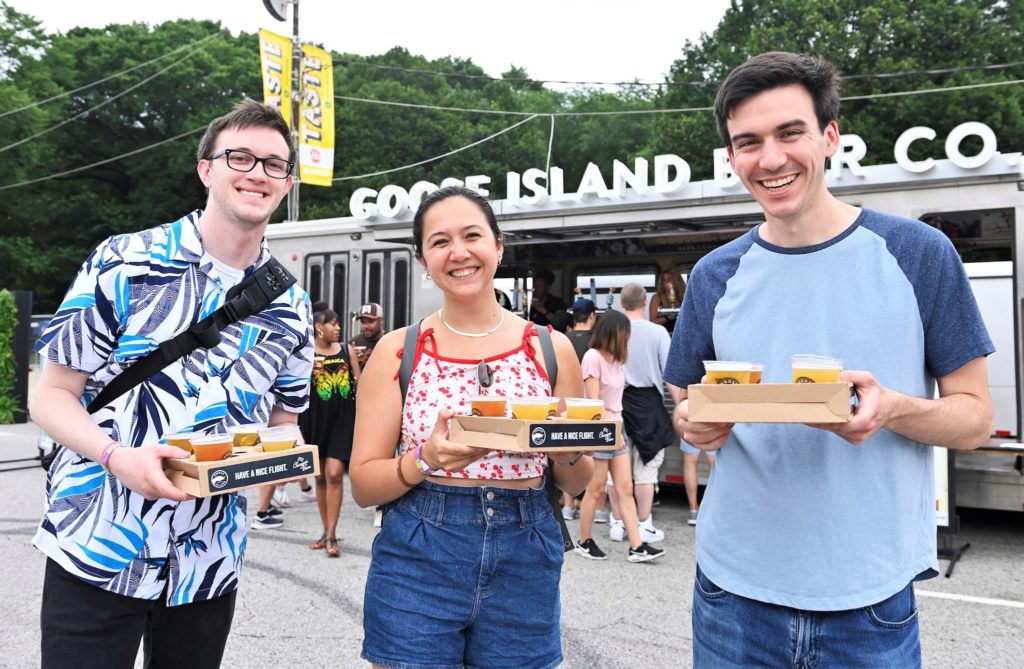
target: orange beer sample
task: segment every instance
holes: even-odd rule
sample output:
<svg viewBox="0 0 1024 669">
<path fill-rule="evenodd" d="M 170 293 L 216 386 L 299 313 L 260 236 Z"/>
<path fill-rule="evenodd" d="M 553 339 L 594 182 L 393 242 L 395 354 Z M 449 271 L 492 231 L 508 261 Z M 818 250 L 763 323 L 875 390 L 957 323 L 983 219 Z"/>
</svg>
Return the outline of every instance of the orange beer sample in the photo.
<svg viewBox="0 0 1024 669">
<path fill-rule="evenodd" d="M 704 364 L 709 384 L 746 384 L 755 383 L 752 379 L 753 365 L 749 362 L 706 360 Z"/>
<path fill-rule="evenodd" d="M 507 403 L 507 399 L 503 397 L 489 396 L 474 396 L 470 398 L 471 404 L 471 414 L 475 416 L 496 417 L 504 417 Z"/>
<path fill-rule="evenodd" d="M 755 384 L 760 384 L 762 379 L 763 373 L 764 365 L 759 363 L 753 363 L 752 366 L 750 379 L 750 383 Z"/>
<path fill-rule="evenodd" d="M 192 448 L 196 461 L 214 461 L 224 459 L 232 453 L 232 436 L 229 434 L 215 434 L 198 437 L 191 440 Z"/>
<path fill-rule="evenodd" d="M 175 433 L 173 434 L 164 435 L 164 441 L 168 444 L 190 452 L 193 450 L 190 439 L 205 436 L 201 433 Z"/>
</svg>

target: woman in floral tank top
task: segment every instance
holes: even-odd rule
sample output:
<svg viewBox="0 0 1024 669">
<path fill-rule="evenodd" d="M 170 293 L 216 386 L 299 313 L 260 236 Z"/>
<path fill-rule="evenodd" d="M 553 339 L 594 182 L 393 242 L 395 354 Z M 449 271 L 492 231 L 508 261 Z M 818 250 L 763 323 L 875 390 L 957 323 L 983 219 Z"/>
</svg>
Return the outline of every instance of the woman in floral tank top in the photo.
<svg viewBox="0 0 1024 669">
<path fill-rule="evenodd" d="M 494 297 L 493 280 L 505 247 L 490 204 L 473 190 L 450 186 L 424 197 L 412 225 L 416 252 L 421 265 L 444 296 L 443 307 L 421 321 L 408 393 L 402 398 L 397 375 L 407 330 L 401 328 L 382 337 L 362 376 L 350 473 L 354 499 L 362 506 L 387 504 L 382 530 L 375 541 L 364 601 L 363 659 L 380 666 L 480 666 L 553 667 L 561 663 L 559 582 L 563 556 L 561 533 L 543 489 L 544 475 L 552 475 L 560 488 L 574 495 L 584 489 L 594 470 L 591 457 L 562 452 L 549 457 L 463 446 L 448 440 L 448 422 L 456 414 L 469 414 L 469 396 L 583 396 L 582 376 L 574 350 L 563 334 L 551 333 L 559 370 L 556 387 L 551 389 L 533 324 L 501 308 Z"/>
</svg>

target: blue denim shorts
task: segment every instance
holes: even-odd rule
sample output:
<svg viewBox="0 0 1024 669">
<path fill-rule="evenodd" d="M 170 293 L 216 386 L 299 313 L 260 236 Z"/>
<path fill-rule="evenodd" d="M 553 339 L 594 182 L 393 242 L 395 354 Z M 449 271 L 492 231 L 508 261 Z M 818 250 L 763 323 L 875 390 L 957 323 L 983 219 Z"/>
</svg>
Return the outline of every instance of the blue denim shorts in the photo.
<svg viewBox="0 0 1024 669">
<path fill-rule="evenodd" d="M 559 584 L 564 554 L 560 529 L 543 489 L 516 490 L 493 487 L 456 488 L 425 481 L 388 506 L 380 532 L 374 541 L 364 600 L 364 638 L 361 658 L 375 664 L 396 669 L 419 669 L 479 667 L 552 668 L 562 663 Z"/>
<path fill-rule="evenodd" d="M 840 611 L 805 611 L 756 601 L 727 592 L 708 579 L 698 566 L 694 586 L 692 611 L 693 665 L 696 669 L 743 669 L 754 666 L 805 666 L 874 669 L 881 667 L 921 668 L 921 653 L 917 608 L 912 583 L 885 600 L 863 608 Z"/>
</svg>

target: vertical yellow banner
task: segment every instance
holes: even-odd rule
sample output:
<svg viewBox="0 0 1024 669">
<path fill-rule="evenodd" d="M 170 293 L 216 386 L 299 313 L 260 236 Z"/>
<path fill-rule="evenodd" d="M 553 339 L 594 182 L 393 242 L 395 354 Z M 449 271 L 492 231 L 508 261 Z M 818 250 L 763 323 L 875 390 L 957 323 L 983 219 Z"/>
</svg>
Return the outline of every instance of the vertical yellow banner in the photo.
<svg viewBox="0 0 1024 669">
<path fill-rule="evenodd" d="M 311 45 L 303 45 L 302 69 L 300 78 L 302 94 L 300 103 L 299 136 L 299 159 L 300 181 L 304 184 L 330 187 L 332 183 L 334 156 L 334 137 L 333 66 L 330 52 Z"/>
<path fill-rule="evenodd" d="M 261 29 L 259 33 L 261 71 L 263 84 L 264 103 L 279 108 L 286 122 L 291 126 L 292 45 L 289 38 Z"/>
</svg>

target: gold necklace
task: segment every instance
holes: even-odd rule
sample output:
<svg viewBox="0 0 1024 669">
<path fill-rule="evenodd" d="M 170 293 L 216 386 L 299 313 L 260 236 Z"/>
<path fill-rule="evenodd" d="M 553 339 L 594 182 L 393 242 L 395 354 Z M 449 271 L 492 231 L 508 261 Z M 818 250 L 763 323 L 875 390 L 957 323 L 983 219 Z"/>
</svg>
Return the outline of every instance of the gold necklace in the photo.
<svg viewBox="0 0 1024 669">
<path fill-rule="evenodd" d="M 455 334 L 461 336 L 473 338 L 480 338 L 488 336 L 497 331 L 502 325 L 504 321 L 505 313 L 503 309 L 500 312 L 500 317 L 498 323 L 492 328 L 484 332 L 478 333 L 465 332 L 457 329 L 452 326 L 444 319 L 440 309 L 437 314 L 442 324 L 449 330 Z"/>
</svg>

